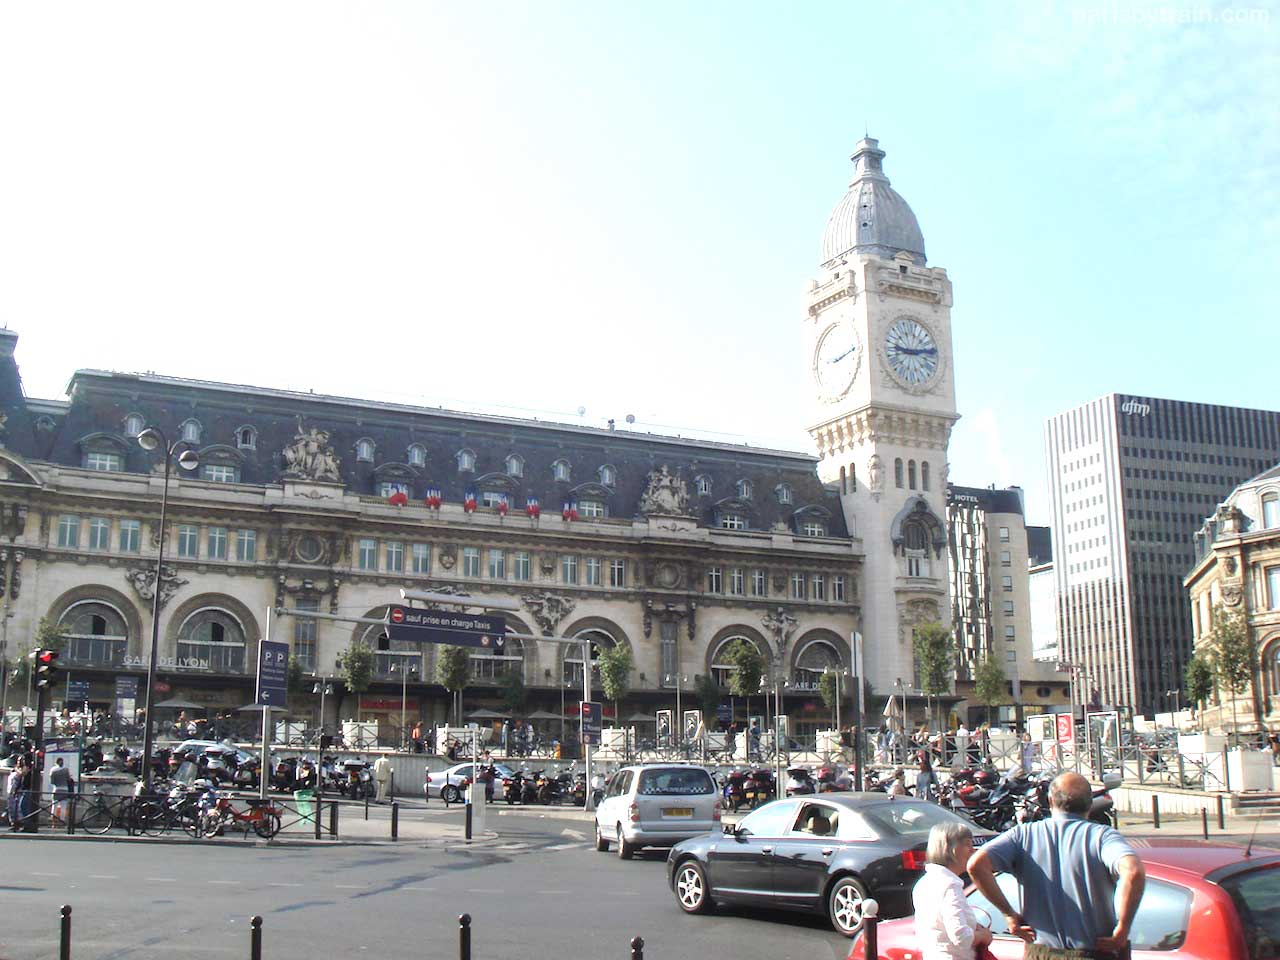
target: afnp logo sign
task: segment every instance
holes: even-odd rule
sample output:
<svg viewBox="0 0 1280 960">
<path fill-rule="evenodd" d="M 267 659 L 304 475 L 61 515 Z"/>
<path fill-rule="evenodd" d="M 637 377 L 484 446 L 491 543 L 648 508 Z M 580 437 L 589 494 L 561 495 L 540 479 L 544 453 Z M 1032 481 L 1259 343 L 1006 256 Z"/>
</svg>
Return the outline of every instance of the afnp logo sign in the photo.
<svg viewBox="0 0 1280 960">
<path fill-rule="evenodd" d="M 1140 402 L 1135 400 L 1129 400 L 1120 405 L 1121 412 L 1127 415 L 1134 415 L 1144 417 L 1148 416 L 1152 410 L 1149 404 Z"/>
</svg>

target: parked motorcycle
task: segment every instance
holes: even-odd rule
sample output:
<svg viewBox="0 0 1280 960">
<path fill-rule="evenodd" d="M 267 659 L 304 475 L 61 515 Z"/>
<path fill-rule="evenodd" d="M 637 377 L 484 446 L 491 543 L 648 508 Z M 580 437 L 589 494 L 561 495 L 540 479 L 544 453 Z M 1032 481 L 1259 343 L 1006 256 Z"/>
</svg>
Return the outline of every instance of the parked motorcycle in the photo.
<svg viewBox="0 0 1280 960">
<path fill-rule="evenodd" d="M 811 795 L 817 793 L 817 785 L 808 769 L 803 767 L 791 767 L 787 771 L 786 796 Z"/>
<path fill-rule="evenodd" d="M 724 776 L 722 786 L 722 805 L 727 809 L 736 813 L 740 807 L 747 804 L 745 789 L 746 774 L 742 770 L 732 769 Z"/>
<path fill-rule="evenodd" d="M 774 799 L 777 793 L 773 771 L 767 768 L 755 768 L 748 773 L 743 784 L 745 797 L 749 806 L 755 807 Z"/>
</svg>

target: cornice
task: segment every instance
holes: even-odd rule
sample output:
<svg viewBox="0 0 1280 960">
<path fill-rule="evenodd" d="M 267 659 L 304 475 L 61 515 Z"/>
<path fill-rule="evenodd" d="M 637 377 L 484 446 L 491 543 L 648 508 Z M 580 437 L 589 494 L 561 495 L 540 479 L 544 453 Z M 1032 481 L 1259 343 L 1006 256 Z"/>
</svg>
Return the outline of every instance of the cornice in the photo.
<svg viewBox="0 0 1280 960">
<path fill-rule="evenodd" d="M 906 409 L 876 404 L 866 406 L 809 429 L 817 444 L 819 455 L 823 458 L 868 444 L 880 443 L 890 445 L 909 446 L 946 451 L 952 428 L 959 417 L 955 414 Z"/>
</svg>

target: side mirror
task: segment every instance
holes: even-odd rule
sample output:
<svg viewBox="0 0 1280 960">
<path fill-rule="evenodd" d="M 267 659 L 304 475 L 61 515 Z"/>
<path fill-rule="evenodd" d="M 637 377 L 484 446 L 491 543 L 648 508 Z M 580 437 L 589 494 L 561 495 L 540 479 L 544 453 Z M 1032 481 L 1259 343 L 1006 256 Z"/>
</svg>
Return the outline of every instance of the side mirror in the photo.
<svg viewBox="0 0 1280 960">
<path fill-rule="evenodd" d="M 725 836 L 731 836 L 735 838 L 738 836 L 738 828 L 736 824 L 730 823 L 725 823 L 722 827 L 722 834 Z"/>
</svg>

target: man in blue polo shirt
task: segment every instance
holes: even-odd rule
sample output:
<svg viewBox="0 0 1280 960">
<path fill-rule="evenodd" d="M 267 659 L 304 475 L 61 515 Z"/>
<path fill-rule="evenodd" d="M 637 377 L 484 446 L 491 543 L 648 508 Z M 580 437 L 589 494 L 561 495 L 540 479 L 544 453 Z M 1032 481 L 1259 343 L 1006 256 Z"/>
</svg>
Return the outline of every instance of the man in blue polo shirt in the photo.
<svg viewBox="0 0 1280 960">
<path fill-rule="evenodd" d="M 1053 958 L 1108 958 L 1128 956 L 1129 931 L 1145 886 L 1145 870 L 1132 848 L 1115 828 L 1084 819 L 1093 799 L 1089 781 L 1078 773 L 1063 773 L 1050 786 L 1051 818 L 1011 829 L 978 850 L 968 862 L 968 874 L 987 899 L 1004 915 L 1011 932 L 1028 942 L 1025 960 L 1049 960 Z M 995 872 L 1007 872 L 1018 878 L 1021 889 L 1021 914 L 1012 908 L 995 880 Z"/>
</svg>

